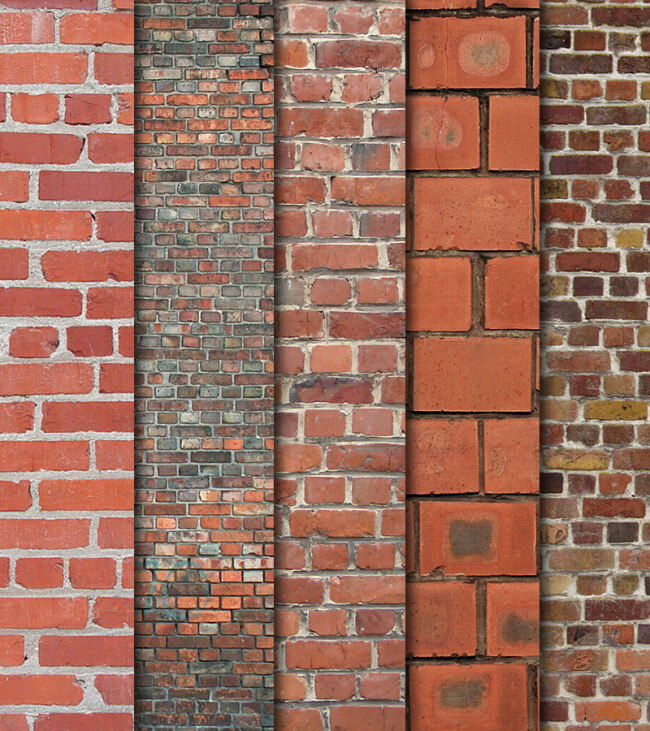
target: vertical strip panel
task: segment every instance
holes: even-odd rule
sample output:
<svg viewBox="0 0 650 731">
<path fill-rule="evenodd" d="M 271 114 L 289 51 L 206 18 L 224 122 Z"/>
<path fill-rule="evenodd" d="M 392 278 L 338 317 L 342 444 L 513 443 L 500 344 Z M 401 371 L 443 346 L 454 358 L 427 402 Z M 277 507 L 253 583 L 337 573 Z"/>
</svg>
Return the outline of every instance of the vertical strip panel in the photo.
<svg viewBox="0 0 650 731">
<path fill-rule="evenodd" d="M 277 357 L 276 500 L 277 508 L 276 727 L 322 729 L 403 728 L 405 722 L 403 612 L 405 581 L 403 563 L 404 517 L 404 287 L 404 7 L 402 3 L 281 2 L 277 5 L 276 78 L 278 106 L 276 213 L 277 290 Z"/>
<path fill-rule="evenodd" d="M 272 728 L 273 684 L 273 504 L 272 295 L 273 153 L 272 7 L 270 3 L 150 1 L 138 3 L 137 89 L 138 93 L 137 263 L 137 513 L 138 521 L 137 660 L 138 728 Z"/>
<path fill-rule="evenodd" d="M 544 183 L 542 187 L 543 248 L 546 267 L 542 290 L 544 343 L 543 416 L 543 560 L 544 673 L 542 719 L 548 728 L 625 726 L 630 729 L 648 728 L 648 654 L 650 606 L 648 497 L 650 493 L 650 431 L 647 424 L 650 389 L 650 330 L 648 326 L 650 190 L 650 132 L 648 128 L 650 89 L 648 7 L 640 4 L 594 6 L 583 1 L 568 5 L 550 2 L 543 36 L 542 137 Z"/>
<path fill-rule="evenodd" d="M 408 701 L 410 729 L 420 731 L 436 728 L 537 729 L 537 702 L 539 595 L 537 575 L 537 497 L 539 478 L 539 434 L 536 352 L 538 327 L 539 269 L 537 222 L 539 108 L 536 54 L 537 11 L 525 0 L 505 4 L 412 0 L 409 14 L 407 118 L 407 167 L 409 179 L 410 245 L 407 257 L 407 329 L 409 333 L 409 408 L 407 428 L 409 534 L 413 539 L 408 556 L 407 613 Z"/>
<path fill-rule="evenodd" d="M 132 115 L 133 15 L 127 4 L 102 2 L 31 3 L 17 0 L 0 4 L 0 478 L 0 727 L 17 729 L 133 727 L 133 120 Z"/>
</svg>

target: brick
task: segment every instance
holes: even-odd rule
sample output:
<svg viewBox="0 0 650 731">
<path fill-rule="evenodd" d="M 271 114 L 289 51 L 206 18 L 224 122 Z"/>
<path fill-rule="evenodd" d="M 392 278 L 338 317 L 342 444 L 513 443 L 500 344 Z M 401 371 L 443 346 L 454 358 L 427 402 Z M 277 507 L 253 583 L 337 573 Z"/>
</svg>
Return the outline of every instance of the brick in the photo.
<svg viewBox="0 0 650 731">
<path fill-rule="evenodd" d="M 134 153 L 133 137 L 129 134 L 116 134 L 92 133 L 88 135 L 88 156 L 91 161 L 98 164 L 125 163 L 133 161 Z"/>
<path fill-rule="evenodd" d="M 3 45 L 22 44 L 46 44 L 54 41 L 54 17 L 52 13 L 36 12 L 23 12 L 14 13 L 3 13 L 0 22 L 0 41 Z"/>
<path fill-rule="evenodd" d="M 123 510 L 132 510 L 133 505 L 132 488 L 132 481 L 124 479 L 89 480 L 46 480 L 41 482 L 39 489 L 40 505 L 44 511 L 60 511 L 81 510 L 85 511 L 102 510 L 118 511 Z"/>
<path fill-rule="evenodd" d="M 88 281 L 92 282 L 112 280 L 117 281 L 133 281 L 133 254 L 127 250 L 121 251 L 93 252 L 53 251 L 46 252 L 41 259 L 41 266 L 46 280 L 56 282 L 79 281 Z"/>
<path fill-rule="evenodd" d="M 413 216 L 414 226 L 414 248 L 418 250 L 437 249 L 462 250 L 483 250 L 487 251 L 532 249 L 534 245 L 531 227 L 532 209 L 532 198 L 530 182 L 523 178 L 416 178 Z"/>
<path fill-rule="evenodd" d="M 407 445 L 407 489 L 410 494 L 438 494 L 479 492 L 479 482 L 478 424 L 473 420 L 447 421 L 436 419 L 414 419 L 407 423 L 408 440 Z"/>
<path fill-rule="evenodd" d="M 128 13 L 96 13 L 70 13 L 63 16 L 60 23 L 60 36 L 62 44 L 80 44 L 100 46 L 106 44 L 125 45 L 129 46 L 133 44 L 133 16 Z"/>
<path fill-rule="evenodd" d="M 0 201 L 17 202 L 24 202 L 28 200 L 29 196 L 29 173 L 25 171 L 5 171 L 0 174 Z"/>
<path fill-rule="evenodd" d="M 56 171 L 42 171 L 39 177 L 39 199 L 44 200 L 73 200 L 112 201 L 127 202 L 133 200 L 133 178 L 131 173 L 113 172 L 78 172 Z"/>
<path fill-rule="evenodd" d="M 539 261 L 537 257 L 521 256 L 492 258 L 487 261 L 485 269 L 485 326 L 489 329 L 535 330 L 539 328 Z"/>
<path fill-rule="evenodd" d="M 63 586 L 64 576 L 64 563 L 62 558 L 19 558 L 16 563 L 16 582 L 23 587 L 39 589 L 46 588 L 54 588 Z"/>
<path fill-rule="evenodd" d="M 97 666 L 128 667 L 132 666 L 133 648 L 133 636 L 46 636 L 41 637 L 39 644 L 39 660 L 42 667 L 90 667 Z"/>
<path fill-rule="evenodd" d="M 57 714 L 40 715 L 36 719 L 34 728 L 40 731 L 56 731 L 56 729 L 65 728 L 71 731 L 82 731 L 90 725 L 102 726 L 106 725 L 116 731 L 127 731 L 132 727 L 133 717 L 130 713 L 55 713 Z"/>
<path fill-rule="evenodd" d="M 523 16 L 508 18 L 476 18 L 440 17 L 416 18 L 410 22 L 409 55 L 410 85 L 414 89 L 495 88 L 520 88 L 526 86 L 526 24 Z M 445 49 L 444 53 L 435 52 L 441 48 Z"/>
<path fill-rule="evenodd" d="M 415 665 L 410 668 L 409 675 L 412 698 L 411 728 L 415 731 L 438 727 L 470 727 L 497 728 L 513 723 L 524 729 L 529 721 L 526 703 L 526 666 L 522 664 L 506 664 L 494 663 L 477 666 L 451 666 Z"/>
<path fill-rule="evenodd" d="M 538 141 L 539 119 L 539 104 L 537 96 L 525 96 L 511 97 L 494 95 L 489 98 L 489 170 L 539 170 L 539 148 Z M 515 135 L 521 143 L 513 147 L 512 141 Z"/>
<path fill-rule="evenodd" d="M 526 411 L 530 409 L 531 399 L 531 343 L 529 339 L 517 338 L 488 338 L 484 337 L 456 338 L 423 337 L 415 339 L 413 358 L 414 377 L 413 394 L 413 408 L 417 411 Z"/>
<path fill-rule="evenodd" d="M 23 597 L 19 598 L 3 597 L 0 601 L 0 628 L 11 629 L 35 629 L 48 628 L 71 629 L 82 629 L 86 626 L 88 608 L 86 599 L 62 597 L 51 598 L 45 597 Z"/>
<path fill-rule="evenodd" d="M 134 214 L 130 211 L 99 211 L 96 215 L 98 233 L 98 237 L 104 241 L 109 242 L 129 242 L 133 241 L 134 235 Z"/>
<path fill-rule="evenodd" d="M 82 138 L 69 134 L 22 133 L 2 132 L 0 136 L 0 161 L 12 163 L 35 164 L 70 164 L 77 161 L 83 146 Z"/>
<path fill-rule="evenodd" d="M 466 331 L 470 329 L 472 317 L 472 268 L 470 259 L 462 257 L 444 258 L 418 258 L 409 259 L 407 267 L 407 329 L 414 331 Z"/>
<path fill-rule="evenodd" d="M 95 431 L 100 432 L 130 432 L 133 428 L 133 408 L 131 403 L 127 402 L 59 402 L 47 403 L 43 405 L 43 413 L 42 428 L 44 432 L 66 433 Z"/>
<path fill-rule="evenodd" d="M 25 433 L 32 430 L 34 426 L 34 404 L 26 402 L 20 403 L 4 403 L 0 404 L 0 433 L 15 433 L 13 434 Z"/>
<path fill-rule="evenodd" d="M 12 675 L 0 676 L 0 690 L 5 703 L 13 705 L 78 705 L 84 697 L 83 689 L 74 675 L 65 674 L 59 675 Z"/>
<path fill-rule="evenodd" d="M 539 588 L 536 582 L 518 583 L 491 583 L 487 585 L 487 651 L 490 656 L 537 656 L 539 652 Z"/>
<path fill-rule="evenodd" d="M 79 84 L 85 81 L 87 73 L 87 56 L 83 53 L 5 53 L 0 55 L 0 80 L 3 84 L 14 85 L 39 84 Z"/>
<path fill-rule="evenodd" d="M 407 624 L 407 654 L 415 658 L 444 657 L 470 655 L 474 655 L 477 647 L 476 622 L 476 590 L 472 584 L 457 582 L 413 582 L 407 584 L 406 602 Z"/>
<path fill-rule="evenodd" d="M 487 575 L 536 575 L 536 527 L 535 506 L 533 502 L 511 504 L 491 503 L 461 503 L 427 502 L 420 505 L 421 532 L 420 536 L 421 570 L 425 574 L 439 568 L 444 574 Z"/>
<path fill-rule="evenodd" d="M 128 287 L 91 288 L 88 292 L 86 314 L 88 319 L 129 319 L 133 317 L 134 304 L 133 297 L 133 289 Z"/>
<path fill-rule="evenodd" d="M 478 168 L 480 162 L 479 143 L 479 110 L 478 99 L 464 96 L 442 97 L 426 96 L 408 97 L 407 108 L 407 119 L 411 120 L 407 132 L 409 143 L 407 150 L 407 168 L 413 170 L 457 170 Z"/>
<path fill-rule="evenodd" d="M 5 667 L 17 667 L 23 664 L 25 660 L 24 638 L 19 635 L 5 635 L 0 637 L 0 666 Z"/>
<path fill-rule="evenodd" d="M 0 395 L 5 396 L 41 394 L 81 394 L 88 393 L 92 387 L 92 367 L 81 364 L 62 363 L 50 365 L 24 364 L 8 364 L 0 367 Z"/>
<path fill-rule="evenodd" d="M 97 326 L 93 327 L 77 326 L 67 328 L 67 349 L 77 357 L 105 356 L 111 355 L 113 351 L 113 333 L 111 328 L 107 326 Z"/>
<path fill-rule="evenodd" d="M 485 493 L 499 494 L 536 493 L 539 489 L 539 421 L 533 417 L 523 419 L 485 419 L 484 426 Z"/>
<path fill-rule="evenodd" d="M 88 443 L 81 441 L 50 441 L 46 442 L 32 441 L 21 442 L 3 441 L 0 445 L 0 472 L 35 472 L 43 470 L 69 471 L 79 469 L 83 470 L 88 469 Z"/>
<path fill-rule="evenodd" d="M 21 327 L 12 330 L 9 340 L 9 352 L 12 357 L 23 358 L 46 358 L 56 351 L 59 345 L 59 336 L 56 328 L 50 327 Z"/>
<path fill-rule="evenodd" d="M 370 663 L 370 643 L 363 641 L 337 641 L 323 642 L 295 640 L 287 643 L 286 650 L 287 655 L 286 662 L 288 668 L 302 668 L 334 670 L 339 669 L 355 669 L 368 667 Z"/>
<path fill-rule="evenodd" d="M 92 226 L 90 214 L 84 211 L 43 211 L 21 210 L 0 210 L 0 221 L 5 239 L 14 240 L 29 240 L 33 238 L 46 241 L 67 240 L 82 241 L 87 240 L 90 236 Z"/>
</svg>

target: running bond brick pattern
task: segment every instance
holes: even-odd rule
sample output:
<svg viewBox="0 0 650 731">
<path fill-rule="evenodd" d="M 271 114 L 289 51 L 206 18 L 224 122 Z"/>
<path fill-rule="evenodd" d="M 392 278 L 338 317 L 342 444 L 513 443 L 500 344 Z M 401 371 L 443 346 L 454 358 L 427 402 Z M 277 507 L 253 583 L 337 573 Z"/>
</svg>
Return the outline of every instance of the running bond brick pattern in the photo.
<svg viewBox="0 0 650 731">
<path fill-rule="evenodd" d="M 405 584 L 403 562 L 404 516 L 404 200 L 404 5 L 400 2 L 321 2 L 276 2 L 276 69 L 278 128 L 276 151 L 277 358 L 276 497 L 277 510 L 276 617 L 276 729 L 399 730 L 405 728 L 403 607 Z"/>
<path fill-rule="evenodd" d="M 543 718 L 548 729 L 650 729 L 650 596 L 647 504 L 650 493 L 650 432 L 647 419 L 650 390 L 650 328 L 647 323 L 650 264 L 648 229 L 650 218 L 650 128 L 647 121 L 650 96 L 649 36 L 650 8 L 638 2 L 623 5 L 549 2 L 545 7 L 542 62 L 543 175 L 542 207 L 544 259 L 543 300 L 543 432 L 544 455 L 542 536 L 544 545 L 543 611 Z"/>
<path fill-rule="evenodd" d="M 137 5 L 137 335 L 137 596 L 137 725 L 139 729 L 271 728 L 273 705 L 273 381 L 273 296 L 272 292 L 273 156 L 272 6 L 270 2 L 140 0 Z"/>
<path fill-rule="evenodd" d="M 538 586 L 537 507 L 539 480 L 539 434 L 536 355 L 539 314 L 537 206 L 539 152 L 538 148 L 537 5 L 529 0 L 475 3 L 471 0 L 410 0 L 408 18 L 407 161 L 410 213 L 407 264 L 408 395 L 407 464 L 407 634 L 409 728 L 413 731 L 458 728 L 492 731 L 537 729 L 539 590 Z"/>
<path fill-rule="evenodd" d="M 125 1 L 95 0 L 6 0 L 0 3 L 0 484 L 0 726 L 4 729 L 131 729 L 133 721 L 133 377 L 132 348 L 133 300 L 133 125 L 131 110 L 133 54 L 133 14 Z"/>
</svg>

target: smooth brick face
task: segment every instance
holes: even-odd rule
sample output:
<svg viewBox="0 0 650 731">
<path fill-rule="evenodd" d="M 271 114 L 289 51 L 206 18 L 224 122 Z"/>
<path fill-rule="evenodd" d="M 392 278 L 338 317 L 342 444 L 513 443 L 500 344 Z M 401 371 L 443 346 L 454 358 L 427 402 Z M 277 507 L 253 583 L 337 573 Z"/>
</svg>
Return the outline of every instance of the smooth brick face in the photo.
<svg viewBox="0 0 650 731">
<path fill-rule="evenodd" d="M 528 411 L 531 406 L 531 340 L 521 338 L 461 338 L 419 337 L 414 340 L 413 363 L 414 372 L 413 407 L 415 411 Z"/>
<path fill-rule="evenodd" d="M 542 592 L 542 652 L 547 669 L 542 694 L 542 725 L 644 728 L 648 726 L 647 681 L 647 565 L 648 432 L 646 411 L 650 384 L 647 374 L 648 224 L 649 220 L 647 175 L 648 141 L 646 130 L 649 89 L 640 61 L 647 61 L 647 9 L 641 2 L 596 9 L 580 1 L 570 7 L 548 6 L 544 32 L 550 42 L 544 43 L 540 63 L 543 78 L 542 129 L 542 243 L 544 264 L 542 278 L 543 379 L 542 430 L 542 484 L 546 499 L 541 521 L 543 573 Z M 584 665 L 576 659 L 589 645 L 589 657 Z"/>
<path fill-rule="evenodd" d="M 539 146 L 538 142 L 539 120 L 539 99 L 537 95 L 516 97 L 494 96 L 490 97 L 489 144 L 489 166 L 491 170 L 539 170 Z"/>
<path fill-rule="evenodd" d="M 517 257 L 492 258 L 486 263 L 485 276 L 485 324 L 488 329 L 508 330 L 535 330 L 539 328 L 539 259 L 535 256 L 525 257 L 521 256 Z"/>
<path fill-rule="evenodd" d="M 441 250 L 489 251 L 530 249 L 535 245 L 531 223 L 533 208 L 531 180 L 520 178 L 428 178 L 419 178 L 415 179 L 413 214 L 414 234 L 413 247 L 417 250 Z"/>
<path fill-rule="evenodd" d="M 537 582 L 517 583 L 490 583 L 487 587 L 487 650 L 489 655 L 512 656 L 537 656 L 539 652 L 539 586 Z"/>
<path fill-rule="evenodd" d="M 407 267 L 407 329 L 414 331 L 466 331 L 470 329 L 472 312 L 472 270 L 470 258 L 410 258 Z"/>
<path fill-rule="evenodd" d="M 136 82 L 139 93 L 136 105 L 138 214 L 136 224 L 138 268 L 135 338 L 140 356 L 135 380 L 140 405 L 136 429 L 137 553 L 135 567 L 139 595 L 136 603 L 137 727 L 273 728 L 273 306 L 273 40 L 272 3 L 173 3 L 159 0 L 137 6 Z M 76 44 L 80 36 L 93 43 L 101 93 L 114 79 L 123 83 L 129 67 L 97 59 L 116 51 L 132 32 L 111 11 L 89 18 L 85 12 L 65 29 L 64 43 Z M 133 295 L 111 298 L 103 285 L 92 289 L 86 306 L 99 327 L 133 306 Z M 98 160 L 120 159 L 129 152 L 123 141 L 106 139 L 113 130 L 97 124 L 89 138 L 89 157 Z M 97 222 L 99 237 L 117 247 L 134 225 L 126 216 L 105 215 Z M 125 542 L 131 526 L 101 518 L 98 538 L 108 548 Z M 99 380 L 105 397 L 128 386 L 122 373 L 103 369 Z M 123 181 L 88 181 L 97 194 L 119 196 Z M 98 611 L 98 620 L 109 626 L 123 620 L 119 607 L 105 606 Z M 133 350 L 133 332 L 123 329 L 117 345 L 122 353 Z M 123 114 L 129 114 L 129 99 L 122 100 Z M 300 49 L 289 55 L 302 64 Z M 102 459 L 110 459 L 110 449 L 102 449 Z M 305 181 L 305 191 L 318 195 Z M 107 442 L 116 434 L 103 433 Z"/>
<path fill-rule="evenodd" d="M 404 235 L 405 231 L 404 6 L 398 3 L 325 2 L 314 4 L 276 2 L 275 69 L 277 119 L 276 140 L 276 372 L 276 494 L 276 729 L 405 728 L 404 567 L 404 438 L 405 316 Z M 459 286 L 468 299 L 458 308 L 451 299 L 438 313 L 453 326 L 468 327 L 469 269 L 465 261 L 458 272 Z M 437 289 L 441 275 L 432 272 L 422 278 L 422 296 Z"/>
<path fill-rule="evenodd" d="M 484 423 L 484 461 L 485 489 L 487 493 L 515 494 L 520 493 L 536 493 L 539 489 L 539 445 L 540 439 L 538 418 L 505 419 L 486 419 Z"/>
<path fill-rule="evenodd" d="M 408 98 L 407 104 L 408 136 L 409 143 L 407 147 L 407 168 L 415 170 L 453 170 L 478 168 L 480 160 L 479 123 L 479 107 L 478 100 L 470 96 L 438 97 L 418 96 Z"/>
<path fill-rule="evenodd" d="M 409 63 L 411 87 L 415 89 L 490 88 L 523 87 L 526 83 L 526 19 L 522 16 L 510 18 L 481 18 L 429 17 L 410 21 Z"/>
<path fill-rule="evenodd" d="M 439 419 L 412 419 L 407 424 L 408 439 L 407 446 L 407 489 L 409 494 L 476 493 L 479 489 L 479 457 L 478 422 L 471 419 L 455 421 L 447 421 Z"/>
<path fill-rule="evenodd" d="M 526 666 L 522 664 L 495 664 L 475 666 L 449 666 L 413 665 L 410 670 L 410 687 L 413 698 L 411 702 L 411 728 L 415 731 L 423 731 L 434 728 L 477 728 L 494 731 L 510 726 L 526 729 L 528 716 L 526 698 Z"/>
<path fill-rule="evenodd" d="M 482 576 L 511 575 L 536 575 L 536 515 L 534 502 L 504 504 L 496 503 L 427 502 L 420 505 L 421 530 L 420 534 L 421 570 L 424 575 L 438 568 L 449 575 L 457 574 Z"/>
<path fill-rule="evenodd" d="M 0 726 L 9 729 L 133 728 L 133 694 L 100 694 L 95 685 L 111 673 L 124 685 L 133 685 L 133 389 L 102 391 L 102 371 L 118 368 L 124 379 L 133 382 L 133 353 L 117 347 L 123 328 L 132 328 L 133 227 L 118 240 L 103 237 L 102 216 L 133 216 L 133 157 L 89 154 L 89 140 L 100 128 L 133 146 L 133 122 L 119 112 L 123 99 L 133 92 L 129 77 L 99 76 L 95 40 L 84 33 L 77 34 L 74 47 L 65 44 L 69 28 L 77 27 L 80 11 L 91 25 L 99 23 L 97 3 L 87 0 L 5 2 L 0 13 L 0 73 L 1 93 L 0 175 L 0 317 L 4 323 L 0 337 L 0 512 L 0 665 L 9 669 L 0 678 L 0 704 L 4 709 Z M 112 318 L 89 322 L 92 286 L 101 288 L 113 300 L 130 299 L 131 311 L 115 311 Z M 132 35 L 112 36 L 115 65 L 134 68 Z M 133 8 L 118 0 L 110 22 L 128 30 L 133 24 Z M 103 524 L 108 519 L 129 527 L 110 541 Z"/>
</svg>

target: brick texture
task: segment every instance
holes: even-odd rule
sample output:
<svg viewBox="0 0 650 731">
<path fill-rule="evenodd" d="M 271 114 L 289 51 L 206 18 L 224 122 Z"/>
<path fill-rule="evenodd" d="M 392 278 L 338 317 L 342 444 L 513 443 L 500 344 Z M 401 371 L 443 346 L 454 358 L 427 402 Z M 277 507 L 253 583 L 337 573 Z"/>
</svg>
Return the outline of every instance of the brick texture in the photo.
<svg viewBox="0 0 650 731">
<path fill-rule="evenodd" d="M 548 3 L 542 43 L 542 127 L 543 168 L 542 205 L 544 274 L 542 292 L 544 345 L 543 372 L 543 498 L 542 529 L 544 566 L 542 607 L 544 660 L 542 717 L 548 729 L 648 729 L 650 615 L 647 504 L 650 485 L 650 434 L 647 421 L 650 390 L 650 331 L 647 324 L 650 216 L 648 102 L 650 95 L 648 76 L 648 7 L 638 4 L 595 6 L 581 2 L 570 5 Z"/>
<path fill-rule="evenodd" d="M 124 111 L 124 101 L 132 96 L 133 14 L 126 3 L 98 2 L 0 2 L 0 461 L 0 727 L 10 729 L 89 728 L 97 724 L 114 729 L 131 728 L 133 720 L 133 364 L 133 121 Z M 106 58 L 115 58 L 115 72 L 106 77 L 100 70 Z M 96 26 L 120 28 L 118 35 L 104 35 L 91 29 Z"/>
<path fill-rule="evenodd" d="M 177 2 L 173 0 L 142 1 L 137 4 L 137 288 L 136 292 L 137 394 L 136 468 L 137 472 L 137 728 L 272 728 L 273 701 L 273 398 L 273 275 L 272 270 L 273 166 L 272 5 L 268 2 Z M 93 32 L 120 33 L 119 28 L 97 27 Z M 120 307 L 119 303 L 106 301 L 97 307 Z"/>
<path fill-rule="evenodd" d="M 537 10 L 534 3 L 516 1 L 501 5 L 414 0 L 408 7 L 407 163 L 410 218 L 408 225 L 407 276 L 408 377 L 407 446 L 407 599 L 408 727 L 414 731 L 449 728 L 485 729 L 538 728 L 539 606 L 537 528 L 539 477 L 539 430 L 536 353 L 539 322 L 538 153 Z"/>
<path fill-rule="evenodd" d="M 278 126 L 276 144 L 277 371 L 276 458 L 277 549 L 276 578 L 276 729 L 404 729 L 404 600 L 404 292 L 404 5 L 384 2 L 280 2 L 276 4 L 276 74 Z"/>
</svg>

